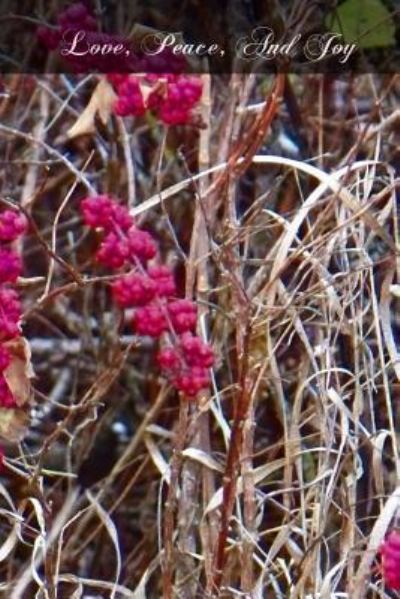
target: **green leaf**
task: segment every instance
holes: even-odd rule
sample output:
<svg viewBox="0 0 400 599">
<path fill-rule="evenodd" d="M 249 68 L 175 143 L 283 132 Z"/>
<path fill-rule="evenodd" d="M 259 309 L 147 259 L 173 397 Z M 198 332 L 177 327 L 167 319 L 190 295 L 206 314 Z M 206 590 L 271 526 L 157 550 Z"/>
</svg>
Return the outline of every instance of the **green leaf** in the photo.
<svg viewBox="0 0 400 599">
<path fill-rule="evenodd" d="M 355 43 L 361 48 L 371 48 L 386 47 L 395 45 L 395 27 L 393 19 L 389 11 L 380 0 L 347 0 L 338 6 L 334 13 L 329 16 L 326 21 L 326 25 L 330 32 L 342 34 L 347 43 Z"/>
</svg>

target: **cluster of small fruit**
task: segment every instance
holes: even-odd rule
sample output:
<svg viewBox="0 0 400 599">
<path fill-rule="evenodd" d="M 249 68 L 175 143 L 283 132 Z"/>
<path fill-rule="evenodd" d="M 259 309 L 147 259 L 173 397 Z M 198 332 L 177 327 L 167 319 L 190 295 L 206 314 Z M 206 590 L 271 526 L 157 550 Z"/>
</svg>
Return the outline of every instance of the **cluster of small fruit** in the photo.
<svg viewBox="0 0 400 599">
<path fill-rule="evenodd" d="M 112 73 L 116 71 L 123 73 L 151 73 L 160 74 L 164 73 L 175 74 L 183 73 L 187 67 L 187 60 L 182 56 L 176 55 L 167 47 L 156 53 L 144 53 L 140 47 L 136 47 L 131 40 L 120 35 L 100 31 L 99 24 L 94 12 L 81 2 L 76 2 L 65 8 L 56 18 L 56 24 L 39 26 L 36 33 L 39 43 L 51 52 L 58 50 L 63 60 L 68 62 L 71 68 L 78 73 L 98 71 L 104 73 Z M 187 81 L 185 85 L 182 79 L 178 86 L 180 96 L 186 105 L 190 99 L 188 97 L 196 91 L 189 91 L 196 86 Z M 177 94 L 171 89 L 171 94 Z"/>
<path fill-rule="evenodd" d="M 161 74 L 146 74 L 143 79 L 136 75 L 109 74 L 108 78 L 114 86 L 118 96 L 114 109 L 116 114 L 120 116 L 142 116 L 147 110 L 151 112 L 164 123 L 170 125 L 183 125 L 192 123 L 193 111 L 202 96 L 202 83 L 200 77 L 173 73 Z M 146 97 L 142 91 L 144 87 L 147 91 Z"/>
<path fill-rule="evenodd" d="M 126 208 L 107 195 L 100 195 L 84 198 L 81 203 L 81 212 L 86 225 L 102 231 L 103 238 L 96 254 L 97 261 L 108 268 L 122 272 L 112 284 L 112 298 L 121 309 L 134 308 L 134 315 L 132 321 L 133 330 L 137 335 L 161 338 L 164 346 L 158 353 L 157 359 L 163 373 L 170 381 L 174 387 L 189 397 L 195 397 L 199 392 L 210 385 L 210 367 L 215 363 L 212 347 L 195 334 L 197 319 L 197 309 L 195 303 L 187 299 L 178 298 L 173 274 L 170 268 L 157 261 L 157 245 L 153 235 L 137 226 Z"/>
<path fill-rule="evenodd" d="M 20 255 L 12 248 L 12 244 L 26 231 L 27 222 L 24 216 L 12 210 L 5 210 L 0 215 L 0 406 L 4 408 L 11 408 L 15 406 L 15 399 L 7 383 L 5 374 L 11 362 L 11 355 L 7 347 L 7 343 L 21 334 L 20 326 L 21 312 L 21 305 L 18 294 L 14 286 L 22 270 L 22 261 Z"/>
<path fill-rule="evenodd" d="M 60 50 L 62 58 L 67 61 L 75 72 L 80 73 L 98 70 L 102 72 L 108 72 L 118 68 L 125 72 L 136 70 L 138 65 L 136 53 L 131 53 L 129 41 L 123 37 L 115 34 L 109 34 L 99 30 L 97 19 L 84 3 L 78 2 L 67 7 L 57 16 L 56 25 L 39 26 L 36 33 L 38 41 L 50 51 Z M 116 55 L 112 49 L 121 46 L 121 51 Z"/>
</svg>

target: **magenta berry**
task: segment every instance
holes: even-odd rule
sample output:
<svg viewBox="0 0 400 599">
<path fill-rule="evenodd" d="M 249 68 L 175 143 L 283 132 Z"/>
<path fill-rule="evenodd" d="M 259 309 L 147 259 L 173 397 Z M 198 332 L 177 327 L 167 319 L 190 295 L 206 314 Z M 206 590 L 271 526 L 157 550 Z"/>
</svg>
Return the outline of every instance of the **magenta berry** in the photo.
<svg viewBox="0 0 400 599">
<path fill-rule="evenodd" d="M 207 388 L 210 383 L 210 376 L 207 369 L 199 367 L 194 367 L 178 375 L 173 381 L 174 385 L 181 391 L 191 397 L 196 395 L 203 389 Z"/>
<path fill-rule="evenodd" d="M 141 116 L 145 113 L 146 108 L 142 92 L 138 80 L 134 77 L 128 77 L 119 83 L 117 87 L 118 93 L 118 97 L 114 109 L 116 114 L 120 116 L 126 116 L 130 115 L 135 116 Z"/>
<path fill-rule="evenodd" d="M 0 248 L 0 283 L 14 283 L 20 275 L 22 270 L 22 262 L 20 257 L 17 253 L 10 249 L 6 248 Z"/>
<path fill-rule="evenodd" d="M 397 530 L 392 530 L 388 535 L 380 548 L 380 552 L 382 560 L 382 568 L 383 578 L 387 587 L 393 590 L 400 590 L 400 532 Z"/>
<path fill-rule="evenodd" d="M 0 213 L 0 407 L 10 409 L 16 406 L 15 400 L 3 374 L 11 364 L 12 357 L 10 351 L 1 342 L 8 341 L 20 335 L 21 306 L 18 294 L 12 286 L 20 275 L 22 270 L 22 261 L 20 256 L 10 245 L 27 230 L 27 220 L 24 216 L 12 210 L 6 210 Z"/>
<path fill-rule="evenodd" d="M 166 347 L 161 350 L 157 356 L 157 360 L 161 368 L 166 371 L 175 371 L 181 368 L 182 361 L 179 352 L 175 349 L 171 347 Z"/>
<path fill-rule="evenodd" d="M 167 347 L 161 350 L 157 357 L 158 362 L 162 370 L 176 388 L 190 397 L 196 396 L 198 392 L 208 387 L 210 383 L 210 379 L 209 368 L 214 364 L 214 356 L 211 347 L 202 341 L 199 337 L 191 335 L 190 333 L 185 333 L 181 338 L 177 348 Z"/>
<path fill-rule="evenodd" d="M 157 252 L 157 248 L 155 244 L 154 240 L 151 234 L 146 231 L 141 230 L 137 228 L 131 228 L 128 233 L 127 242 L 129 250 L 131 256 L 136 257 L 141 260 L 148 260 L 154 258 Z"/>
<path fill-rule="evenodd" d="M 190 123 L 191 111 L 201 98 L 202 88 L 201 80 L 196 77 L 190 77 L 181 75 L 168 83 L 167 94 L 159 109 L 159 117 L 165 124 L 175 125 Z"/>
<path fill-rule="evenodd" d="M 57 49 L 66 32 L 80 30 L 88 32 L 97 30 L 97 24 L 96 20 L 89 12 L 86 6 L 82 3 L 75 3 L 63 10 L 59 15 L 57 19 L 58 27 L 50 27 L 42 26 L 38 27 L 36 34 L 39 41 L 49 50 L 53 50 Z"/>
<path fill-rule="evenodd" d="M 19 327 L 19 323 L 21 316 L 21 307 L 17 292 L 10 288 L 0 287 L 0 340 L 7 340 L 19 335 L 20 331 Z"/>
<path fill-rule="evenodd" d="M 114 203 L 113 218 L 113 223 L 114 227 L 122 231 L 127 232 L 134 224 L 134 219 L 130 215 L 128 210 L 125 206 L 118 204 Z"/>
<path fill-rule="evenodd" d="M 147 276 L 133 274 L 124 276 L 117 280 L 112 287 L 112 291 L 114 299 L 119 306 L 125 308 L 139 306 L 143 306 L 149 303 L 155 296 L 157 289 L 155 282 L 153 281 Z"/>
<path fill-rule="evenodd" d="M 100 195 L 86 198 L 81 201 L 81 210 L 84 221 L 90 227 L 103 229 L 107 234 L 102 243 L 97 254 L 98 261 L 111 268 L 120 268 L 128 258 L 133 264 L 136 258 L 144 262 L 156 256 L 157 248 L 153 238 L 149 233 L 134 226 L 134 222 L 126 207 L 116 203 L 113 199 L 105 195 Z"/>
<path fill-rule="evenodd" d="M 58 23 L 63 27 L 68 27 L 74 25 L 80 25 L 85 22 L 85 20 L 89 14 L 86 6 L 82 3 L 75 3 L 63 11 L 58 18 Z"/>
<path fill-rule="evenodd" d="M 128 98 L 121 96 L 123 97 L 119 97 L 116 101 L 114 105 L 114 110 L 116 115 L 122 117 L 126 117 L 131 115 L 131 104 Z"/>
<path fill-rule="evenodd" d="M 106 195 L 101 195 L 97 196 L 89 197 L 81 201 L 81 211 L 85 224 L 93 228 L 100 228 L 109 231 L 121 230 L 126 231 L 133 226 L 134 222 L 126 207 L 116 203 L 112 198 Z"/>
<path fill-rule="evenodd" d="M 62 34 L 68 30 L 82 30 L 88 32 L 97 30 L 97 23 L 95 18 L 91 14 L 86 6 L 82 3 L 76 3 L 71 5 L 62 11 L 57 18 L 57 22 L 60 28 Z"/>
<path fill-rule="evenodd" d="M 108 73 L 107 76 L 107 80 L 116 88 L 126 81 L 128 76 L 126 74 L 120 73 Z"/>
<path fill-rule="evenodd" d="M 24 215 L 18 213 L 12 210 L 6 210 L 0 214 L 0 241 L 5 242 L 10 242 L 15 240 L 26 232 L 27 228 L 27 221 Z"/>
<path fill-rule="evenodd" d="M 168 311 L 174 330 L 178 333 L 183 333 L 194 329 L 197 321 L 197 310 L 195 304 L 189 300 L 182 299 L 182 300 L 173 301 L 168 306 Z"/>
<path fill-rule="evenodd" d="M 168 328 L 168 324 L 162 310 L 156 305 L 149 305 L 136 310 L 133 321 L 133 327 L 135 332 L 140 335 L 155 337 L 160 337 Z"/>
<path fill-rule="evenodd" d="M 117 73 L 108 75 L 108 79 L 114 86 L 118 96 L 114 109 L 116 114 L 123 117 L 130 116 L 143 116 L 148 110 L 154 114 L 164 123 L 168 125 L 184 125 L 192 122 L 192 112 L 200 100 L 202 91 L 202 83 L 199 77 L 171 73 L 166 63 L 166 70 L 157 74 L 153 73 L 145 75 L 145 82 L 148 89 L 150 85 L 150 92 L 146 94 L 146 100 L 142 92 L 140 76 L 134 75 L 125 76 Z M 148 68 L 154 70 L 153 64 Z"/>
<path fill-rule="evenodd" d="M 96 255 L 98 262 L 110 268 L 121 268 L 124 264 L 129 254 L 129 250 L 126 242 L 124 239 L 120 239 L 117 234 L 110 232 L 104 239 Z"/>
<path fill-rule="evenodd" d="M 214 362 L 214 355 L 211 347 L 207 344 L 203 342 L 200 338 L 189 333 L 185 333 L 181 338 L 180 343 L 186 361 L 189 366 L 205 368 L 210 368 Z"/>
<path fill-rule="evenodd" d="M 192 109 L 198 101 L 201 93 L 201 78 L 181 75 L 188 65 L 185 58 L 174 54 L 170 48 L 166 48 L 160 53 L 154 56 L 146 55 L 131 48 L 130 39 L 100 31 L 95 16 L 83 2 L 76 2 L 67 7 L 59 13 L 54 26 L 40 26 L 37 30 L 37 39 L 50 51 L 69 49 L 73 41 L 75 53 L 65 53 L 64 58 L 76 72 L 92 71 L 96 69 L 109 74 L 108 79 L 115 86 L 118 96 L 114 109 L 115 114 L 123 117 L 130 116 L 141 116 L 151 110 L 161 121 L 169 125 L 190 123 L 192 119 Z M 89 47 L 103 47 L 108 44 L 114 46 L 121 45 L 126 51 L 116 55 L 112 53 L 87 53 Z M 146 84 L 153 83 L 155 90 L 143 94 L 140 82 L 146 78 Z M 81 31 L 85 34 L 82 39 L 76 39 L 76 33 Z M 117 69 L 131 75 L 124 75 L 113 72 Z M 138 76 L 132 73 L 143 73 Z M 160 93 L 160 82 L 163 89 Z M 171 91 L 167 88 L 171 85 Z"/>
<path fill-rule="evenodd" d="M 106 195 L 98 195 L 100 196 L 89 197 L 82 200 L 80 205 L 83 218 L 86 225 L 95 228 L 103 228 L 107 230 L 112 229 L 115 206 L 113 200 Z"/>
<path fill-rule="evenodd" d="M 97 20 L 90 10 L 84 3 L 79 2 L 66 7 L 58 16 L 56 21 L 57 25 L 52 27 L 41 26 L 37 30 L 37 39 L 50 51 L 68 48 L 74 42 L 75 53 L 67 53 L 64 58 L 76 72 L 92 71 L 97 68 L 106 73 L 120 67 L 124 70 L 134 70 L 137 59 L 134 52 L 127 52 L 117 56 L 112 53 L 108 54 L 98 53 L 93 54 L 87 52 L 87 47 L 102 46 L 109 44 L 115 45 L 122 44 L 128 51 L 130 44 L 129 40 L 117 35 L 109 34 L 99 31 Z M 85 32 L 83 38 L 76 38 L 76 32 Z"/>
<path fill-rule="evenodd" d="M 149 267 L 148 272 L 149 277 L 155 282 L 157 295 L 161 297 L 170 297 L 174 296 L 176 292 L 176 288 L 173 274 L 171 270 L 166 266 L 160 265 Z"/>
</svg>

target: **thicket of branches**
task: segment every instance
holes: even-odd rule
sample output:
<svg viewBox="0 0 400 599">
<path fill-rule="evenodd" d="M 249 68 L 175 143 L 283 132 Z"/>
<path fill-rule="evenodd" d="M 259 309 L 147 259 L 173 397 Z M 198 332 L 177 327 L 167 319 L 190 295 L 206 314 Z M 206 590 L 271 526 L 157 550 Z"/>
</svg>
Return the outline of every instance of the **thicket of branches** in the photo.
<svg viewBox="0 0 400 599">
<path fill-rule="evenodd" d="M 24 306 L 23 333 L 29 344 L 34 373 L 32 397 L 10 420 L 3 409 L 0 416 L 6 458 L 1 474 L 0 552 L 1 584 L 3 597 L 181 597 L 323 598 L 332 597 L 396 597 L 395 592 L 383 589 L 376 552 L 387 530 L 394 525 L 399 498 L 398 419 L 399 375 L 399 237 L 396 186 L 399 80 L 392 76 L 204 76 L 198 126 L 166 127 L 148 118 L 95 118 L 91 134 L 67 136 L 91 98 L 99 76 L 17 76 L 3 77 L 0 104 L 1 207 L 17 206 L 29 217 L 30 227 L 21 244 L 25 270 L 18 283 Z M 140 224 L 157 238 L 163 262 L 174 268 L 180 294 L 199 302 L 198 333 L 212 344 L 216 356 L 211 389 L 190 402 L 170 387 L 154 364 L 157 343 L 137 338 L 109 298 L 110 274 L 93 260 L 99 237 L 83 225 L 78 206 L 82 198 L 95 192 L 113 194 L 128 206 Z"/>
</svg>

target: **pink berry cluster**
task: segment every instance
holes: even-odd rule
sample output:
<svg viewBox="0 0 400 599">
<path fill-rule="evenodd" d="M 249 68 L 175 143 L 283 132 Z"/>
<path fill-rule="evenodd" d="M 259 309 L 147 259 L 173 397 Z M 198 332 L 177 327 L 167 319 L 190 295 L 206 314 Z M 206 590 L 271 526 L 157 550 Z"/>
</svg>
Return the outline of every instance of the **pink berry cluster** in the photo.
<svg viewBox="0 0 400 599">
<path fill-rule="evenodd" d="M 76 2 L 65 8 L 58 16 L 55 25 L 37 27 L 37 40 L 49 51 L 60 50 L 62 56 L 76 72 L 85 72 L 95 70 L 106 73 L 111 73 L 117 69 L 124 73 L 182 73 L 187 66 L 186 58 L 174 55 L 170 48 L 166 48 L 161 52 L 154 55 L 145 54 L 140 50 L 134 48 L 130 40 L 122 36 L 101 31 L 97 20 L 93 12 L 82 2 Z M 116 55 L 113 50 L 118 45 L 122 48 Z M 74 52 L 69 52 L 73 46 Z"/>
<path fill-rule="evenodd" d="M 4 374 L 11 361 L 11 356 L 5 344 L 6 342 L 19 336 L 20 332 L 21 306 L 17 291 L 13 287 L 22 270 L 22 261 L 20 255 L 10 246 L 26 231 L 27 222 L 24 216 L 12 210 L 5 210 L 0 215 L 0 407 L 11 408 L 15 406 L 15 400 L 7 384 Z"/>
<path fill-rule="evenodd" d="M 53 27 L 40 26 L 37 31 L 37 36 L 40 42 L 50 50 L 54 50 L 58 48 L 61 41 L 66 33 L 70 31 L 97 31 L 97 22 L 86 6 L 82 3 L 76 3 L 64 9 L 58 16 L 57 21 L 57 26 Z"/>
<path fill-rule="evenodd" d="M 163 373 L 179 391 L 183 392 L 189 397 L 193 397 L 210 385 L 210 368 L 215 360 L 211 347 L 194 334 L 197 321 L 197 311 L 195 303 L 189 300 L 178 298 L 173 274 L 170 268 L 157 261 L 157 245 L 153 236 L 137 226 L 126 208 L 107 195 L 101 195 L 86 198 L 81 201 L 81 212 L 86 225 L 102 231 L 103 238 L 96 254 L 97 261 L 108 268 L 122 271 L 111 287 L 113 300 L 121 309 L 134 308 L 132 327 L 137 335 L 161 338 L 164 346 L 156 358 Z"/>
<path fill-rule="evenodd" d="M 393 590 L 400 590 L 400 531 L 396 530 L 392 530 L 388 535 L 380 548 L 380 553 L 382 561 L 382 570 L 383 578 L 387 587 Z"/>
<path fill-rule="evenodd" d="M 129 41 L 121 36 L 105 33 L 98 30 L 97 19 L 84 3 L 78 2 L 67 7 L 57 16 L 57 26 L 40 26 L 37 30 L 37 37 L 40 43 L 50 51 L 60 49 L 62 56 L 76 72 L 84 72 L 95 70 L 106 72 L 120 68 L 124 71 L 131 71 L 135 69 L 136 57 L 129 50 Z M 103 49 L 107 47 L 114 47 L 119 43 L 124 50 L 116 56 L 111 50 L 108 52 Z M 71 47 L 75 48 L 73 53 L 68 51 Z"/>
<path fill-rule="evenodd" d="M 202 92 L 202 85 L 201 80 L 198 76 L 170 73 L 153 74 L 146 74 L 142 79 L 136 75 L 109 74 L 108 78 L 113 84 L 118 96 L 114 109 L 115 113 L 120 116 L 143 116 L 147 110 L 151 112 L 164 123 L 170 125 L 183 125 L 191 122 L 193 110 L 200 100 Z M 151 88 L 145 99 L 142 89 L 141 83 Z"/>
</svg>

